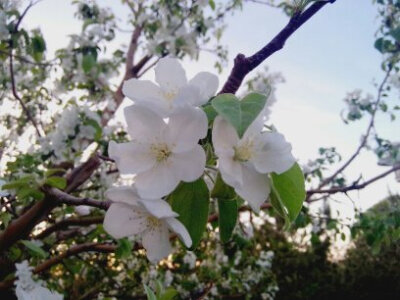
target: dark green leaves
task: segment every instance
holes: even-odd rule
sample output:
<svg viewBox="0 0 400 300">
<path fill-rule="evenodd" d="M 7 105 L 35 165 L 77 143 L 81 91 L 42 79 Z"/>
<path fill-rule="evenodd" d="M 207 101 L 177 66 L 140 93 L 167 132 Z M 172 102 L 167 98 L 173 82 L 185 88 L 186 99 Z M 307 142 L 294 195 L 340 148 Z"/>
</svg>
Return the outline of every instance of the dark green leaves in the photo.
<svg viewBox="0 0 400 300">
<path fill-rule="evenodd" d="M 220 235 L 221 241 L 225 243 L 229 241 L 232 235 L 232 233 L 236 225 L 238 212 L 238 204 L 236 199 L 236 195 L 232 187 L 225 184 L 222 179 L 220 174 L 218 174 L 214 188 L 212 192 L 212 197 L 218 199 L 218 203 L 219 219 L 218 217 Z"/>
<path fill-rule="evenodd" d="M 173 210 L 180 215 L 178 219 L 184 224 L 190 235 L 193 243 L 191 248 L 193 249 L 197 247 L 205 230 L 208 219 L 209 205 L 209 192 L 206 184 L 202 178 L 189 183 L 182 182 L 175 191 L 171 194 L 170 199 Z"/>
<path fill-rule="evenodd" d="M 38 62 L 42 60 L 43 54 L 44 53 L 46 49 L 46 45 L 44 40 L 42 36 L 38 35 L 36 35 L 32 37 L 30 42 L 31 42 L 30 48 L 31 50 L 31 54 L 34 59 L 34 60 Z"/>
<path fill-rule="evenodd" d="M 298 164 L 296 163 L 289 170 L 279 175 L 274 173 L 271 174 L 272 187 L 271 196 L 271 204 L 282 217 L 284 217 L 287 226 L 295 220 L 301 209 L 306 196 L 304 180 L 304 176 Z"/>
<path fill-rule="evenodd" d="M 247 129 L 260 113 L 264 107 L 268 96 L 256 93 L 249 94 L 240 101 L 235 95 L 231 94 L 223 94 L 219 95 L 212 100 L 212 107 L 226 120 L 235 128 L 240 138 L 241 138 Z"/>
</svg>

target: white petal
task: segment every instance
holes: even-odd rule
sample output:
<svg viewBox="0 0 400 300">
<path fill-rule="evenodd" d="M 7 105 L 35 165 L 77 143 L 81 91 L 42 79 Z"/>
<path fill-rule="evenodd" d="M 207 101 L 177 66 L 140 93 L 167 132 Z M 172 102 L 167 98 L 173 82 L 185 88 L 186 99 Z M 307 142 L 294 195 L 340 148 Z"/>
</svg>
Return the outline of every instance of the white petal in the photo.
<svg viewBox="0 0 400 300">
<path fill-rule="evenodd" d="M 165 91 L 178 91 L 182 87 L 187 84 L 187 80 L 185 72 L 180 63 L 177 59 L 173 58 L 165 57 L 160 60 L 157 64 L 155 68 L 155 77 L 156 81 L 161 87 Z"/>
<path fill-rule="evenodd" d="M 227 156 L 221 156 L 218 160 L 218 165 L 223 181 L 229 185 L 235 188 L 235 187 L 242 186 L 243 182 L 243 176 L 242 171 L 243 167 L 241 163 L 238 162 L 233 160 L 232 155 L 231 157 Z"/>
<path fill-rule="evenodd" d="M 123 203 L 133 205 L 138 205 L 138 202 L 140 199 L 135 188 L 131 186 L 121 186 L 119 187 L 113 187 L 107 190 L 105 193 L 106 198 L 116 203 Z"/>
<path fill-rule="evenodd" d="M 161 101 L 161 91 L 159 87 L 151 81 L 145 80 L 139 80 L 134 78 L 128 80 L 124 82 L 122 90 L 124 95 L 132 100 L 137 101 Z"/>
<path fill-rule="evenodd" d="M 141 172 L 146 171 L 152 168 L 156 162 L 155 158 L 151 154 L 149 149 L 149 145 L 145 145 L 135 142 L 131 142 L 118 144 L 113 141 L 112 140 L 109 144 L 108 152 L 110 157 L 115 160 L 118 169 L 121 174 L 136 174 L 137 172 Z"/>
<path fill-rule="evenodd" d="M 291 145 L 285 140 L 284 136 L 276 132 L 267 132 L 262 134 L 263 146 L 257 150 L 254 156 L 251 161 L 258 172 L 263 173 L 267 173 L 274 172 L 280 174 L 286 171 L 292 167 L 295 162 L 295 159 L 291 153 Z"/>
<path fill-rule="evenodd" d="M 135 184 L 139 194 L 142 198 L 149 199 L 158 199 L 169 194 L 175 189 L 178 184 L 180 180 L 176 177 L 174 173 L 169 167 L 167 163 L 158 163 L 151 169 L 145 172 L 138 174 L 135 179 Z"/>
<path fill-rule="evenodd" d="M 153 111 L 148 108 L 144 107 L 140 105 L 132 105 L 124 109 L 125 120 L 126 120 L 128 127 L 128 132 L 132 139 L 149 143 L 151 143 L 162 135 L 163 130 L 165 129 L 166 125 L 161 116 L 157 114 Z"/>
<path fill-rule="evenodd" d="M 174 145 L 173 153 L 182 152 L 187 151 L 194 148 L 198 141 L 206 136 L 208 127 L 208 122 L 206 114 L 200 109 L 187 106 L 186 107 L 182 107 L 176 110 L 170 117 L 167 130 L 165 131 L 166 135 L 166 139 L 169 143 Z"/>
<path fill-rule="evenodd" d="M 117 239 L 138 234 L 142 232 L 146 229 L 147 221 L 146 215 L 137 207 L 123 203 L 113 203 L 107 211 L 105 216 L 103 225 L 105 230 L 112 236 Z"/>
<path fill-rule="evenodd" d="M 201 102 L 195 103 L 193 103 L 197 106 L 199 106 L 204 104 L 213 96 L 214 96 L 218 88 L 219 81 L 217 76 L 211 73 L 207 72 L 200 72 L 192 78 L 189 82 L 189 86 L 193 86 L 197 87 L 200 93 L 201 97 Z"/>
<path fill-rule="evenodd" d="M 171 167 L 177 178 L 181 180 L 186 182 L 190 182 L 194 181 L 200 177 L 204 172 L 205 165 L 206 161 L 206 157 L 205 153 L 203 149 L 200 145 L 196 144 L 194 148 L 186 152 L 178 153 L 173 153 L 169 159 L 170 164 L 171 162 Z"/>
<path fill-rule="evenodd" d="M 177 234 L 182 241 L 187 247 L 191 247 L 192 245 L 192 240 L 185 226 L 178 220 L 174 218 L 169 218 L 165 220 L 165 221 L 170 229 Z"/>
<path fill-rule="evenodd" d="M 233 149 L 239 142 L 239 138 L 235 128 L 226 121 L 222 117 L 218 116 L 215 120 L 213 126 L 212 137 L 213 145 L 215 149 L 217 156 L 221 152 Z"/>
<path fill-rule="evenodd" d="M 155 199 L 157 200 L 140 200 L 140 204 L 148 211 L 148 213 L 159 219 L 164 218 L 176 217 L 179 215 L 173 211 L 169 204 L 165 201 L 160 199 Z"/>
<path fill-rule="evenodd" d="M 259 212 L 261 206 L 267 199 L 270 192 L 270 185 L 268 175 L 259 173 L 253 169 L 249 167 L 245 167 L 242 169 L 243 173 L 243 185 L 239 188 L 235 189 L 236 193 L 249 203 L 254 212 Z"/>
<path fill-rule="evenodd" d="M 143 246 L 146 250 L 148 259 L 152 262 L 155 263 L 159 261 L 164 258 L 170 254 L 172 250 L 171 245 L 169 241 L 169 234 L 167 226 L 161 226 L 152 230 L 146 231 L 143 235 L 142 242 Z"/>
</svg>

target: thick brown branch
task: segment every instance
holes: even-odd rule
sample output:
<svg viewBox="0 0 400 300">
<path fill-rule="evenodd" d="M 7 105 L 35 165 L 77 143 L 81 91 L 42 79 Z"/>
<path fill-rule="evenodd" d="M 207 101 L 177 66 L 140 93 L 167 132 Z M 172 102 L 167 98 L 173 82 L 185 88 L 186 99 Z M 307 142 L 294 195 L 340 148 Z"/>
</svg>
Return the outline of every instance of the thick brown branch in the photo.
<svg viewBox="0 0 400 300">
<path fill-rule="evenodd" d="M 29 234 L 35 226 L 38 223 L 54 209 L 61 202 L 56 199 L 57 193 L 46 193 L 45 199 L 37 202 L 17 219 L 10 223 L 8 227 L 0 234 L 0 253 L 6 250 L 19 240 L 29 235 Z M 101 160 L 96 156 L 92 156 L 87 162 L 71 171 L 67 179 L 68 184 L 65 190 L 67 193 L 73 191 L 87 180 L 99 165 Z M 100 200 L 95 202 L 100 203 Z M 68 194 L 61 192 L 64 194 L 69 195 Z"/>
<path fill-rule="evenodd" d="M 314 15 L 324 6 L 328 3 L 332 3 L 337 0 L 323 0 L 316 2 L 303 12 L 298 13 L 293 16 L 285 27 L 264 47 L 249 58 L 242 54 L 238 54 L 234 61 L 234 66 L 227 80 L 219 94 L 226 93 L 231 93 L 235 94 L 239 88 L 245 76 L 273 54 L 283 48 L 288 38 L 295 32 Z"/>
</svg>

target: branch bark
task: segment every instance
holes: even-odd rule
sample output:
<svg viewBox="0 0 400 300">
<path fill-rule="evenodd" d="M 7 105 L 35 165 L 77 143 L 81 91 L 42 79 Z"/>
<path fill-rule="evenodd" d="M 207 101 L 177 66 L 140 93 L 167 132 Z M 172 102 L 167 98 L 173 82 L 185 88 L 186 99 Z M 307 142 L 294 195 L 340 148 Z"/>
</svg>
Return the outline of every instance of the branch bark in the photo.
<svg viewBox="0 0 400 300">
<path fill-rule="evenodd" d="M 234 65 L 228 78 L 219 94 L 226 93 L 231 93 L 235 94 L 239 88 L 245 76 L 253 70 L 274 53 L 282 49 L 290 36 L 295 32 L 322 8 L 329 3 L 333 3 L 337 0 L 322 0 L 316 2 L 303 12 L 296 13 L 290 20 L 288 24 L 264 47 L 250 57 L 247 57 L 242 54 L 238 54 L 234 60 Z"/>
</svg>

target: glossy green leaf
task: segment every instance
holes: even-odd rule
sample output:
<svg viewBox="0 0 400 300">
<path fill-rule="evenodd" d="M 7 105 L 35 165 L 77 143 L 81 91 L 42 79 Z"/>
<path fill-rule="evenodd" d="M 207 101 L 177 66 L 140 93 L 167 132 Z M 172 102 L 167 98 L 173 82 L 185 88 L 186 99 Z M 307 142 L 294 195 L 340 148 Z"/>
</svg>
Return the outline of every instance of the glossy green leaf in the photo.
<svg viewBox="0 0 400 300">
<path fill-rule="evenodd" d="M 304 176 L 299 166 L 296 162 L 291 169 L 279 175 L 274 173 L 271 174 L 272 188 L 271 199 L 271 203 L 278 213 L 285 216 L 286 221 L 293 222 L 299 214 L 306 196 L 305 185 L 304 180 Z"/>
<path fill-rule="evenodd" d="M 90 72 L 91 69 L 95 66 L 96 62 L 96 58 L 91 54 L 87 54 L 83 56 L 82 61 L 82 68 L 86 74 L 87 73 Z"/>
<path fill-rule="evenodd" d="M 169 199 L 171 202 L 172 207 L 175 212 L 179 214 L 178 219 L 184 224 L 192 239 L 192 245 L 191 250 L 197 247 L 205 230 L 208 219 L 209 207 L 209 192 L 206 183 L 201 178 L 193 182 L 188 183 L 182 182 L 174 192 L 170 195 Z"/>
<path fill-rule="evenodd" d="M 254 93 L 250 93 L 241 100 L 238 99 L 235 95 L 231 94 L 222 94 L 215 97 L 212 101 L 212 105 L 215 110 L 226 120 L 235 128 L 239 136 L 242 137 L 247 129 L 260 113 L 264 107 L 266 102 L 267 96 L 262 94 Z"/>
<path fill-rule="evenodd" d="M 151 288 L 146 285 L 144 285 L 144 288 L 147 296 L 147 300 L 157 300 L 157 298 L 155 294 L 151 289 Z"/>
<path fill-rule="evenodd" d="M 238 204 L 236 199 L 218 199 L 219 221 L 219 230 L 221 241 L 224 243 L 228 242 L 231 238 L 232 234 L 237 222 L 238 210 Z"/>
</svg>

